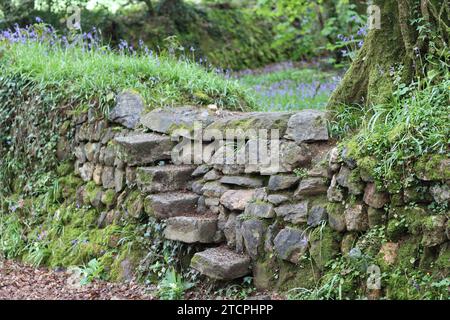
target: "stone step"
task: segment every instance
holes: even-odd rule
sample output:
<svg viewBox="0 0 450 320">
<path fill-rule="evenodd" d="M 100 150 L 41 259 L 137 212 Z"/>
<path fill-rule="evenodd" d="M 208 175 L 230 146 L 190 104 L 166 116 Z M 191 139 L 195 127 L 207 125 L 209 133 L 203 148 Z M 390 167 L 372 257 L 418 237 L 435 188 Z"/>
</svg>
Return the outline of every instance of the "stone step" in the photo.
<svg viewBox="0 0 450 320">
<path fill-rule="evenodd" d="M 139 188 L 142 192 L 151 193 L 158 193 L 185 190 L 188 186 L 188 182 L 192 179 L 191 175 L 196 166 L 184 165 L 179 166 L 175 165 L 163 165 L 165 166 L 143 167 L 136 168 L 136 181 Z"/>
<path fill-rule="evenodd" d="M 196 253 L 191 260 L 191 267 L 202 274 L 214 279 L 221 280 L 231 280 L 243 277 L 250 273 L 250 258 L 246 255 L 239 254 L 225 247 L 220 247 L 216 248 L 211 248 L 201 252 Z"/>
<path fill-rule="evenodd" d="M 164 235 L 166 239 L 177 241 L 190 244 L 195 243 L 215 243 L 218 229 L 217 224 L 218 220 L 217 216 L 211 215 L 194 216 L 188 215 L 190 216 L 183 216 L 173 217 L 166 220 L 166 227 L 164 231 Z"/>
<path fill-rule="evenodd" d="M 187 213 L 195 213 L 197 209 L 197 205 L 199 197 L 200 196 L 192 192 L 169 192 L 167 193 L 163 193 L 151 195 L 147 196 L 144 201 L 144 209 L 147 214 L 152 215 L 159 219 L 165 219 L 173 217 L 180 216 Z"/>
<path fill-rule="evenodd" d="M 114 140 L 119 147 L 119 157 L 130 166 L 140 166 L 155 163 L 156 161 L 167 160 L 171 160 L 171 152 L 175 144 L 168 136 L 152 133 L 144 133 L 140 134 L 135 134 L 117 137 Z"/>
</svg>

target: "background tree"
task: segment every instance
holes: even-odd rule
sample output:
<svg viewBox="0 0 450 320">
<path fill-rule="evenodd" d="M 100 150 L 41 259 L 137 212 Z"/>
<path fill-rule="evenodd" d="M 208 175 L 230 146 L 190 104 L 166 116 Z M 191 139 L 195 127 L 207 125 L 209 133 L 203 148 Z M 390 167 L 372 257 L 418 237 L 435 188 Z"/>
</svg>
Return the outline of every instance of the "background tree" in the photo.
<svg viewBox="0 0 450 320">
<path fill-rule="evenodd" d="M 374 4 L 379 6 L 381 10 L 381 29 L 370 31 L 361 50 L 339 86 L 330 99 L 329 106 L 332 110 L 342 104 L 373 104 L 385 102 L 392 94 L 396 76 L 398 82 L 407 84 L 418 77 L 426 77 L 433 81 L 439 81 L 439 74 L 449 69 L 449 20 L 450 12 L 448 0 L 375 0 Z"/>
</svg>

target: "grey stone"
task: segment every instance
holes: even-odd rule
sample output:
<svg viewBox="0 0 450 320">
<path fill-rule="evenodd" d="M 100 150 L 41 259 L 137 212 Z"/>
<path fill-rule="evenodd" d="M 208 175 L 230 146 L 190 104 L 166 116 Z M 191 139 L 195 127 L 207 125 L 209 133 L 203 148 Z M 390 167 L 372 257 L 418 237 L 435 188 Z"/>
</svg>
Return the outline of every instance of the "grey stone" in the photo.
<svg viewBox="0 0 450 320">
<path fill-rule="evenodd" d="M 297 224 L 307 223 L 308 207 L 308 201 L 303 201 L 295 204 L 288 204 L 275 208 L 275 213 L 276 211 L 277 216 L 282 217 L 285 221 Z"/>
<path fill-rule="evenodd" d="M 93 180 L 95 184 L 100 185 L 102 184 L 102 178 L 103 166 L 101 165 L 96 165 L 93 172 L 92 176 L 92 180 Z"/>
<path fill-rule="evenodd" d="M 338 206 L 334 209 L 332 210 L 328 210 L 327 209 L 329 226 L 334 230 L 339 232 L 343 232 L 346 231 L 346 225 L 345 216 L 344 212 L 345 210 L 343 205 L 336 205 Z"/>
<path fill-rule="evenodd" d="M 427 217 L 423 227 L 423 231 L 422 244 L 426 247 L 433 247 L 441 244 L 447 241 L 446 230 L 447 224 L 446 226 L 447 218 L 443 215 L 435 215 L 433 216 Z"/>
<path fill-rule="evenodd" d="M 126 185 L 129 187 L 133 187 L 136 183 L 136 169 L 132 167 L 126 167 L 125 171 Z"/>
<path fill-rule="evenodd" d="M 308 179 L 303 179 L 300 183 L 293 196 L 297 199 L 302 199 L 306 196 L 312 196 L 317 195 L 326 194 L 328 189 L 327 182 L 327 180 L 323 178 L 306 178 Z"/>
<path fill-rule="evenodd" d="M 215 169 L 213 169 L 206 173 L 203 178 L 205 182 L 206 181 L 212 181 L 220 179 L 222 176 L 222 174 L 218 171 Z"/>
<path fill-rule="evenodd" d="M 345 215 L 346 227 L 348 231 L 366 231 L 368 228 L 368 216 L 366 207 L 360 203 L 354 203 L 356 204 L 350 205 L 346 208 L 344 213 Z"/>
<path fill-rule="evenodd" d="M 142 116 L 140 121 L 143 126 L 153 131 L 170 135 L 177 133 L 176 135 L 191 138 L 203 138 L 201 137 L 194 137 L 194 124 L 197 123 L 201 125 L 198 129 L 203 129 L 214 121 L 217 117 L 214 112 L 205 108 L 190 106 L 185 106 L 181 107 L 167 107 L 154 110 Z"/>
<path fill-rule="evenodd" d="M 337 184 L 336 176 L 335 174 L 332 178 L 330 185 L 327 191 L 327 197 L 328 201 L 333 202 L 342 202 L 344 199 L 344 194 L 343 192 Z"/>
<path fill-rule="evenodd" d="M 172 217 L 166 220 L 166 227 L 164 231 L 164 237 L 167 239 L 191 244 L 192 243 L 214 243 L 214 239 L 217 231 L 217 217 L 191 216 L 180 216 L 176 217 Z"/>
<path fill-rule="evenodd" d="M 378 192 L 374 183 L 368 183 L 366 186 L 363 199 L 365 203 L 371 207 L 378 209 L 382 208 L 385 204 L 389 202 L 389 194 L 385 192 Z"/>
<path fill-rule="evenodd" d="M 116 168 L 114 172 L 114 182 L 116 194 L 122 191 L 124 189 L 125 185 L 125 171 L 124 171 L 120 169 Z"/>
<path fill-rule="evenodd" d="M 363 193 L 364 189 L 364 184 L 360 178 L 359 174 L 355 171 L 356 172 L 352 172 L 348 167 L 342 166 L 336 178 L 337 183 L 343 187 L 347 188 L 350 193 L 354 195 L 359 195 Z"/>
<path fill-rule="evenodd" d="M 154 216 L 160 219 L 165 219 L 171 217 L 193 214 L 196 212 L 199 195 L 189 192 L 170 192 L 168 193 L 163 193 L 152 195 L 147 196 L 144 201 L 144 209 L 147 214 Z"/>
<path fill-rule="evenodd" d="M 102 180 L 102 184 L 105 189 L 114 188 L 115 188 L 114 169 L 114 167 L 103 167 L 102 176 L 101 174 Z"/>
<path fill-rule="evenodd" d="M 280 205 L 289 201 L 290 201 L 290 197 L 286 196 L 287 195 L 277 194 L 272 194 L 274 195 L 270 195 L 267 197 L 267 201 L 275 205 L 276 206 Z"/>
<path fill-rule="evenodd" d="M 205 197 L 213 197 L 220 198 L 225 192 L 229 190 L 229 188 L 216 181 L 212 182 L 209 182 L 205 183 L 202 189 L 202 192 Z"/>
<path fill-rule="evenodd" d="M 251 201 L 254 195 L 255 190 L 228 190 L 222 195 L 220 199 L 220 203 L 230 210 L 235 211 L 233 210 L 243 211 L 248 203 Z"/>
<path fill-rule="evenodd" d="M 241 186 L 241 187 L 258 188 L 263 186 L 263 182 L 262 179 L 258 178 L 249 177 L 243 176 L 225 176 L 220 179 L 220 183 L 227 184 Z"/>
<path fill-rule="evenodd" d="M 440 204 L 444 204 L 449 202 L 450 200 L 450 189 L 448 185 L 446 184 L 436 184 L 430 188 L 430 192 L 436 202 Z"/>
<path fill-rule="evenodd" d="M 293 187 L 297 184 L 300 179 L 298 176 L 294 175 L 272 175 L 269 180 L 268 185 L 268 189 L 271 191 L 277 191 L 282 190 L 289 189 Z"/>
<path fill-rule="evenodd" d="M 94 143 L 88 142 L 90 143 L 85 144 L 85 153 L 86 157 L 89 162 L 93 162 L 98 160 L 98 157 L 100 149 L 100 144 L 96 143 Z"/>
<path fill-rule="evenodd" d="M 315 227 L 319 225 L 323 222 L 328 220 L 328 215 L 326 209 L 323 205 L 314 205 L 310 210 L 308 215 L 307 224 L 310 226 Z"/>
<path fill-rule="evenodd" d="M 151 164 L 157 161 L 164 160 L 170 160 L 172 150 L 175 144 L 168 136 L 166 136 L 150 133 L 144 134 L 136 134 L 125 136 L 116 137 L 114 141 L 119 147 L 119 155 L 120 159 L 126 161 L 128 165 L 133 166 Z"/>
<path fill-rule="evenodd" d="M 329 139 L 327 125 L 326 117 L 326 113 L 322 111 L 314 110 L 303 110 L 298 112 L 289 119 L 288 126 L 286 133 L 287 138 L 293 140 L 297 143 L 306 142 L 322 141 L 326 141 Z"/>
<path fill-rule="evenodd" d="M 116 153 L 114 146 L 110 145 L 108 145 L 104 150 L 103 163 L 107 166 L 113 166 L 115 161 Z"/>
<path fill-rule="evenodd" d="M 202 190 L 204 186 L 203 182 L 201 181 L 194 181 L 191 186 L 191 190 L 195 193 L 201 195 L 203 194 Z"/>
<path fill-rule="evenodd" d="M 263 222 L 259 220 L 253 219 L 251 220 L 247 220 L 243 221 L 241 226 L 242 234 L 246 250 L 252 259 L 256 259 L 263 246 L 265 230 L 266 228 Z"/>
<path fill-rule="evenodd" d="M 209 207 L 219 206 L 219 198 L 205 198 L 205 205 Z"/>
<path fill-rule="evenodd" d="M 81 166 L 79 170 L 81 179 L 86 182 L 90 181 L 92 177 L 94 169 L 94 164 L 90 163 L 91 162 L 86 162 Z"/>
<path fill-rule="evenodd" d="M 204 164 L 197 167 L 192 174 L 193 177 L 197 177 L 202 176 L 208 172 L 209 170 L 210 172 L 211 167 L 205 164 Z"/>
<path fill-rule="evenodd" d="M 231 280 L 243 277 L 250 273 L 250 258 L 246 255 L 239 254 L 223 247 L 211 248 L 201 252 L 196 253 L 191 260 L 191 266 L 202 274 L 214 279 L 221 280 Z"/>
<path fill-rule="evenodd" d="M 265 240 L 264 245 L 264 250 L 267 252 L 273 252 L 274 248 L 274 244 L 273 242 L 275 238 L 279 231 L 279 225 L 275 222 L 267 228 Z"/>
<path fill-rule="evenodd" d="M 74 154 L 77 159 L 80 165 L 86 162 L 85 148 L 84 144 L 80 144 L 74 148 Z"/>
<path fill-rule="evenodd" d="M 349 155 L 349 151 L 348 147 L 344 147 L 341 153 L 341 157 L 346 166 L 352 170 L 356 168 L 357 166 L 357 161 L 350 156 Z"/>
<path fill-rule="evenodd" d="M 248 203 L 246 207 L 245 208 L 245 214 L 261 218 L 271 218 L 275 217 L 275 212 L 272 204 L 266 203 L 262 203 L 259 202 L 255 203 Z"/>
<path fill-rule="evenodd" d="M 227 241 L 227 246 L 233 249 L 236 245 L 236 227 L 237 215 L 232 213 L 230 213 L 224 225 L 223 230 L 225 237 Z"/>
<path fill-rule="evenodd" d="M 298 263 L 306 252 L 308 247 L 308 240 L 301 230 L 299 230 L 287 227 L 278 233 L 274 240 L 274 249 L 277 254 L 281 259 L 289 261 L 293 263 Z"/>
<path fill-rule="evenodd" d="M 268 197 L 267 190 L 267 188 L 263 187 L 264 188 L 259 188 L 255 189 L 254 197 L 252 198 L 256 201 L 259 201 L 266 202 Z"/>
<path fill-rule="evenodd" d="M 134 129 L 139 122 L 142 113 L 144 108 L 144 104 L 142 98 L 137 94 L 129 92 L 123 92 L 116 97 L 116 105 L 113 110 L 109 114 L 108 119 L 114 123 L 118 123 L 130 129 Z"/>
<path fill-rule="evenodd" d="M 172 165 L 165 165 L 167 166 L 144 167 L 137 168 L 136 175 L 137 185 L 142 192 L 155 193 L 175 191 L 186 189 L 191 177 L 194 167 L 187 165 L 178 166 Z"/>
</svg>

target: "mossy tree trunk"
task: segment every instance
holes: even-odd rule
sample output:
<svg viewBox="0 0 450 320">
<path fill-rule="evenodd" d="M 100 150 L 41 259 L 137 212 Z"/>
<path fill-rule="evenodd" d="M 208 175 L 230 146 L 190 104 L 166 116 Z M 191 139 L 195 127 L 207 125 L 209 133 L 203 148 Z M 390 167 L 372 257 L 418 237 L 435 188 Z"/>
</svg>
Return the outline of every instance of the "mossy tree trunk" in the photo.
<svg viewBox="0 0 450 320">
<path fill-rule="evenodd" d="M 450 12 L 448 0 L 376 0 L 372 2 L 381 9 L 381 29 L 373 29 L 369 31 L 364 44 L 339 86 L 330 99 L 328 107 L 333 110 L 340 105 L 360 104 L 364 105 L 382 103 L 387 101 L 392 94 L 393 86 L 392 76 L 394 70 L 401 70 L 400 75 L 403 83 L 409 83 L 414 77 L 427 71 L 426 58 L 436 47 L 448 50 L 449 30 L 449 18 Z M 416 23 L 412 23 L 415 19 Z"/>
</svg>

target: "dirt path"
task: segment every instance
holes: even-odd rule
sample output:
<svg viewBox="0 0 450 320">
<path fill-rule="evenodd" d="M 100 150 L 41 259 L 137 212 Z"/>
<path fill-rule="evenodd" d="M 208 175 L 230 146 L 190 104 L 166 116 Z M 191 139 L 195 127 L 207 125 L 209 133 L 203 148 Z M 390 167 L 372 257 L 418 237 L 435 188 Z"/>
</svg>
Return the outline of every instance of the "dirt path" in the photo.
<svg viewBox="0 0 450 320">
<path fill-rule="evenodd" d="M 127 299 L 136 300 L 150 300 L 154 298 L 151 295 L 147 294 L 144 287 L 133 283 L 127 284 L 103 282 L 104 281 L 95 281 L 89 285 L 79 286 L 79 278 L 68 272 L 64 271 L 54 271 L 43 268 L 36 269 L 16 262 L 0 260 L 0 300 L 33 300 L 37 299 L 50 300 L 120 300 Z"/>
</svg>

